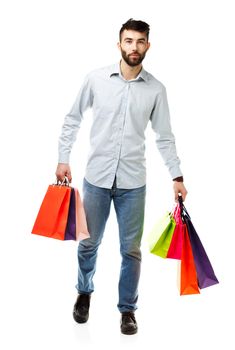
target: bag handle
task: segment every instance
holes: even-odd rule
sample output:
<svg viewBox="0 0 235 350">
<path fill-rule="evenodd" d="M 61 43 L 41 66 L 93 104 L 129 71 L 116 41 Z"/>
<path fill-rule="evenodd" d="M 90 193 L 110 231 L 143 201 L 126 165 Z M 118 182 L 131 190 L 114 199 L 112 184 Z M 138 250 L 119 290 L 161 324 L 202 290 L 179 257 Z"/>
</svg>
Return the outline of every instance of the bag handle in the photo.
<svg viewBox="0 0 235 350">
<path fill-rule="evenodd" d="M 184 220 L 185 215 L 186 216 L 190 219 L 191 219 L 189 214 L 186 209 L 183 203 L 182 195 L 179 195 L 178 197 L 178 201 L 180 206 L 181 214 L 182 219 Z"/>
<path fill-rule="evenodd" d="M 54 184 L 54 185 L 63 186 L 68 186 L 68 188 L 70 184 L 67 176 L 65 176 L 63 180 L 64 181 L 61 181 L 57 179 L 56 180 Z"/>
<path fill-rule="evenodd" d="M 172 208 L 171 215 L 173 216 L 177 215 L 180 210 L 180 208 L 179 203 L 175 203 L 174 207 Z"/>
<path fill-rule="evenodd" d="M 178 200 L 181 210 L 183 209 L 183 202 L 182 195 L 178 195 Z"/>
</svg>

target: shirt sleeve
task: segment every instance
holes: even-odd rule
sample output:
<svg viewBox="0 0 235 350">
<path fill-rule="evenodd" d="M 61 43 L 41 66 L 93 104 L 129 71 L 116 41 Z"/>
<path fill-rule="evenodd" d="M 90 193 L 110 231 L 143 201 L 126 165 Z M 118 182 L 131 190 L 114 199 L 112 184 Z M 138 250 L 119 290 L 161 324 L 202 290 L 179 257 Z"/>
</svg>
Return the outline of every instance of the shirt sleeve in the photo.
<svg viewBox="0 0 235 350">
<path fill-rule="evenodd" d="M 92 101 L 93 101 L 91 85 L 90 80 L 88 75 L 87 75 L 82 85 L 74 103 L 69 113 L 65 117 L 60 137 L 59 136 L 58 151 L 59 155 L 58 160 L 59 163 L 64 163 L 68 164 L 72 147 L 76 139 L 78 130 L 82 121 L 84 112 L 90 107 L 92 106 Z"/>
<path fill-rule="evenodd" d="M 175 138 L 173 134 L 171 129 L 170 116 L 167 98 L 166 90 L 163 85 L 161 91 L 157 96 L 156 103 L 153 109 L 151 116 L 151 120 L 152 128 L 156 134 L 156 141 L 157 147 L 162 157 L 164 162 L 168 169 L 172 179 L 179 177 L 183 175 L 180 168 L 180 160 L 177 155 L 176 147 L 175 142 Z"/>
</svg>

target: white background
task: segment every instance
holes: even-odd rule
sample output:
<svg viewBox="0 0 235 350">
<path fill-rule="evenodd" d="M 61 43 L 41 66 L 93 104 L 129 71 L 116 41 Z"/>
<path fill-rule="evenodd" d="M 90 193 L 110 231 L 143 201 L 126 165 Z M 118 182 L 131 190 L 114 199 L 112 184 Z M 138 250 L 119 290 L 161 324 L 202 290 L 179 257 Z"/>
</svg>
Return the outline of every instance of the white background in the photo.
<svg viewBox="0 0 235 350">
<path fill-rule="evenodd" d="M 141 349 L 145 346 L 158 349 L 234 348 L 233 326 L 234 306 L 234 182 L 234 87 L 235 69 L 234 34 L 235 30 L 233 1 L 202 0 L 108 1 L 42 0 L 0 1 L 1 62 L 0 66 L 1 110 L 0 144 L 1 158 L 1 177 L 0 312 L 2 349 L 24 348 L 29 349 L 90 349 L 103 347 Z M 152 45 L 144 62 L 144 67 L 164 83 L 167 89 L 174 134 L 188 192 L 186 206 L 210 258 L 221 284 L 202 290 L 201 295 L 180 297 L 177 287 L 177 262 L 156 257 L 149 253 L 146 238 L 155 221 L 173 205 L 172 181 L 158 153 L 151 128 L 146 131 L 147 183 L 147 197 L 145 227 L 143 239 L 143 260 L 140 286 L 139 309 L 136 313 L 140 332 L 134 336 L 121 335 L 119 329 L 119 314 L 117 310 L 117 287 L 120 263 L 117 226 L 113 209 L 108 223 L 104 240 L 100 249 L 95 284 L 97 291 L 93 294 L 89 322 L 85 325 L 76 325 L 72 318 L 72 309 L 76 296 L 77 261 L 76 257 L 77 243 L 52 240 L 30 234 L 38 210 L 48 185 L 54 181 L 57 162 L 57 143 L 64 117 L 71 107 L 86 73 L 93 69 L 117 62 L 121 58 L 116 46 L 120 26 L 131 17 L 143 20 L 151 24 L 150 40 Z M 81 189 L 88 149 L 88 140 L 91 117 L 88 112 L 80 131 L 71 158 L 73 185 Z"/>
</svg>

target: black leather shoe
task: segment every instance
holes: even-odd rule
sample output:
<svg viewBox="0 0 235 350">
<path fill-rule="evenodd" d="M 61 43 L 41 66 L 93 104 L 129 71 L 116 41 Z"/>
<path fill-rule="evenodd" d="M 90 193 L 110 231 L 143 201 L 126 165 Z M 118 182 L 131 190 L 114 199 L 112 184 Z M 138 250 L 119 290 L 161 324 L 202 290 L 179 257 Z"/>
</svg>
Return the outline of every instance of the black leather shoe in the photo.
<svg viewBox="0 0 235 350">
<path fill-rule="evenodd" d="M 79 323 L 86 323 L 89 317 L 90 298 L 91 296 L 88 294 L 79 294 L 77 298 L 76 302 L 74 306 L 73 313 L 73 317 L 75 321 Z"/>
<path fill-rule="evenodd" d="M 137 323 L 135 317 L 134 312 L 124 312 L 122 313 L 121 322 L 121 332 L 124 334 L 129 335 L 136 334 L 138 329 Z"/>
</svg>

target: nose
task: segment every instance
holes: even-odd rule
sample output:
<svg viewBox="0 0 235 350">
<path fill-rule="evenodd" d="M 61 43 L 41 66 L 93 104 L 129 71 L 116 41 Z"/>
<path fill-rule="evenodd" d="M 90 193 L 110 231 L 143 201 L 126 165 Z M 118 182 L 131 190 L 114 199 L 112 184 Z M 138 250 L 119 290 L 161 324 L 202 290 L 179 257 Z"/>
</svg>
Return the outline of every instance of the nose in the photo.
<svg viewBox="0 0 235 350">
<path fill-rule="evenodd" d="M 134 40 L 132 43 L 132 48 L 131 46 L 132 50 L 133 51 L 137 51 L 137 44 Z"/>
</svg>

